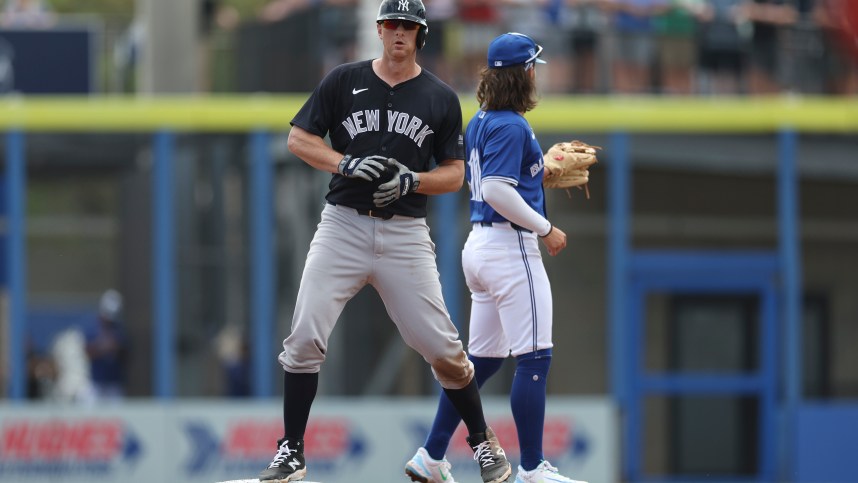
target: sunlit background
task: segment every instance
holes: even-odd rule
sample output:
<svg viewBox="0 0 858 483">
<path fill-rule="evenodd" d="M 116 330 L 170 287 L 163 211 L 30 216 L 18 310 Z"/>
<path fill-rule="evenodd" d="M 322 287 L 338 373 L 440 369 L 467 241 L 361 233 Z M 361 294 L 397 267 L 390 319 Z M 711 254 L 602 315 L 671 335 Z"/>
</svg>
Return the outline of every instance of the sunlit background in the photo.
<svg viewBox="0 0 858 483">
<path fill-rule="evenodd" d="M 853 347 L 858 336 L 858 1 L 853 0 L 425 0 L 430 32 L 417 61 L 460 93 L 465 121 L 478 107 L 473 93 L 489 40 L 506 31 L 525 32 L 546 48 L 537 75 L 542 102 L 528 117 L 543 147 L 574 138 L 602 147 L 588 190 L 548 192 L 548 217 L 569 235 L 569 247 L 557 257 L 545 257 L 556 309 L 544 453 L 566 475 L 596 483 L 657 481 L 858 482 L 858 354 Z M 0 0 L 0 215 L 0 483 L 206 481 L 253 478 L 270 460 L 282 431 L 280 343 L 287 334 L 304 259 L 324 202 L 329 175 L 314 170 L 285 149 L 290 120 L 325 73 L 338 64 L 379 55 L 375 26 L 377 0 Z M 327 483 L 408 481 L 402 470 L 431 425 L 438 387 L 426 363 L 402 342 L 375 292 L 366 289 L 349 303 L 333 335 L 307 437 L 308 479 Z M 466 342 L 470 299 L 461 272 L 459 253 L 469 230 L 466 191 L 433 198 L 429 217 L 448 309 Z M 515 365 L 511 361 L 482 389 L 487 415 L 515 465 L 519 453 L 507 396 Z M 448 456 L 458 481 L 479 481 L 470 450 L 458 434 Z"/>
</svg>

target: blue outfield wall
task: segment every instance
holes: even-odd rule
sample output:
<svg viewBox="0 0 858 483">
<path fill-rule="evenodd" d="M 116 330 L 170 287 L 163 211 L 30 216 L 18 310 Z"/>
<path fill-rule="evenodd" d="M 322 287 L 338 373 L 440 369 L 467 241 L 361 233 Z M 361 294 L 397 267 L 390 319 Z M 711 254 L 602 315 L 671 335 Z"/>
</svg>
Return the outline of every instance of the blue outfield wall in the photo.
<svg viewBox="0 0 858 483">
<path fill-rule="evenodd" d="M 787 412 L 781 434 L 765 436 L 761 453 L 773 454 L 773 441 L 782 441 L 802 457 L 787 452 L 774 470 L 766 468 L 755 481 L 778 479 L 792 480 L 812 471 L 802 452 L 824 442 L 824 433 L 812 430 L 814 421 L 835 426 L 837 418 L 854 418 L 856 410 L 806 412 L 800 397 L 801 247 L 798 236 L 798 171 L 796 167 L 799 132 L 858 133 L 858 101 L 851 99 L 656 99 L 622 98 L 588 99 L 546 99 L 529 118 L 535 130 L 549 132 L 597 131 L 613 133 L 606 158 L 611 189 L 608 204 L 610 234 L 608 308 L 610 331 L 609 363 L 613 398 L 622 414 L 640 394 L 627 359 L 632 335 L 625 330 L 627 298 L 632 290 L 630 274 L 636 251 L 629 241 L 632 164 L 629 158 L 630 133 L 694 132 L 769 133 L 777 153 L 779 242 L 777 247 L 778 315 L 785 342 L 779 349 L 786 364 L 775 373 L 766 376 L 785 382 L 785 396 L 779 402 Z M 153 182 L 153 335 L 156 342 L 152 393 L 165 400 L 174 397 L 175 357 L 170 348 L 175 345 L 175 275 L 171 186 L 174 137 L 179 132 L 247 132 L 253 149 L 249 176 L 256 189 L 250 190 L 249 211 L 256 214 L 251 224 L 252 255 L 250 280 L 253 284 L 252 330 L 255 340 L 265 340 L 273 325 L 275 282 L 269 261 L 274 228 L 271 216 L 270 153 L 264 146 L 271 132 L 288 129 L 288 121 L 304 95 L 274 99 L 263 97 L 215 99 L 21 99 L 0 103 L 0 129 L 6 129 L 5 187 L 7 224 L 5 262 L 9 304 L 9 347 L 10 377 L 7 393 L 14 402 L 24 400 L 25 361 L 22 346 L 27 303 L 25 227 L 26 133 L 32 132 L 152 131 L 154 159 Z M 269 396 L 264 382 L 272 379 L 274 367 L 255 359 L 254 394 L 259 399 Z M 440 273 L 455 274 L 458 252 L 439 246 Z M 454 219 L 455 205 L 438 202 L 436 219 Z M 837 461 L 841 466 L 830 470 L 839 474 L 853 470 L 850 461 Z M 475 110 L 473 99 L 462 100 L 465 119 Z M 644 478 L 633 470 L 622 476 L 631 482 Z M 452 291 L 459 282 L 452 278 L 441 283 Z M 642 450 L 632 442 L 626 449 L 631 452 Z M 838 433 L 845 443 L 848 433 Z"/>
<path fill-rule="evenodd" d="M 858 481 L 858 401 L 835 403 L 807 403 L 798 408 L 794 449 L 796 460 L 794 481 L 804 483 L 824 482 L 829 483 L 853 483 Z"/>
</svg>

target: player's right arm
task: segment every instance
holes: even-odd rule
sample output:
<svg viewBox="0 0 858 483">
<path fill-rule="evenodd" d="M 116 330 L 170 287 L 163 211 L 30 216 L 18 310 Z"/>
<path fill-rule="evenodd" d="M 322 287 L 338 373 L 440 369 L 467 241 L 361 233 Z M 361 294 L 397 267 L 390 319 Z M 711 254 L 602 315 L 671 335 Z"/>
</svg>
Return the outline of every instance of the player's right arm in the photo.
<svg viewBox="0 0 858 483">
<path fill-rule="evenodd" d="M 336 173 L 349 178 L 359 178 L 369 181 L 378 178 L 387 171 L 387 157 L 375 155 L 358 158 L 342 155 L 327 145 L 322 138 L 294 124 L 288 138 L 287 145 L 289 150 L 314 168 L 331 173 Z"/>
<path fill-rule="evenodd" d="M 343 154 L 339 153 L 326 144 L 323 138 L 308 131 L 294 124 L 290 131 L 287 144 L 289 151 L 296 155 L 309 165 L 317 169 L 331 173 L 337 173 L 340 162 L 343 158 Z"/>
</svg>

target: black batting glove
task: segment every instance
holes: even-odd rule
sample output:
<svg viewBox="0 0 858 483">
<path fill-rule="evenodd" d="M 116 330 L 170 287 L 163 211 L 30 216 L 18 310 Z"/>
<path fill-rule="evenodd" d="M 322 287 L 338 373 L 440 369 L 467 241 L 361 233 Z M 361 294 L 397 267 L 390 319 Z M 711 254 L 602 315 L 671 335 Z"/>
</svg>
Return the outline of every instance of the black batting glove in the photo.
<svg viewBox="0 0 858 483">
<path fill-rule="evenodd" d="M 378 189 L 373 196 L 373 201 L 376 206 L 381 207 L 388 205 L 410 193 L 415 192 L 420 182 L 418 173 L 413 172 L 409 168 L 392 158 L 388 158 L 387 161 L 390 169 L 395 170 L 394 176 L 391 180 L 380 185 Z"/>
<path fill-rule="evenodd" d="M 349 155 L 345 155 L 338 165 L 338 173 L 348 178 L 360 178 L 369 181 L 380 178 L 382 174 L 387 171 L 387 158 L 383 156 L 375 155 L 359 158 Z"/>
</svg>

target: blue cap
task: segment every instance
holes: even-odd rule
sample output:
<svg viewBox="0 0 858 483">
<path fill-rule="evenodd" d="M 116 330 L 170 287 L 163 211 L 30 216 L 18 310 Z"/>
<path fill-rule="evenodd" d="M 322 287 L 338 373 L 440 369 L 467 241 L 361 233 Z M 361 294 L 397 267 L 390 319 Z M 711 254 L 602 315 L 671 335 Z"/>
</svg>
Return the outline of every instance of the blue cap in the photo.
<svg viewBox="0 0 858 483">
<path fill-rule="evenodd" d="M 526 35 L 514 32 L 510 32 L 501 35 L 495 38 L 488 47 L 488 54 L 487 59 L 489 68 L 501 68 L 521 64 L 525 64 L 533 62 L 540 63 L 547 63 L 537 57 L 541 54 L 543 48 Z"/>
</svg>

